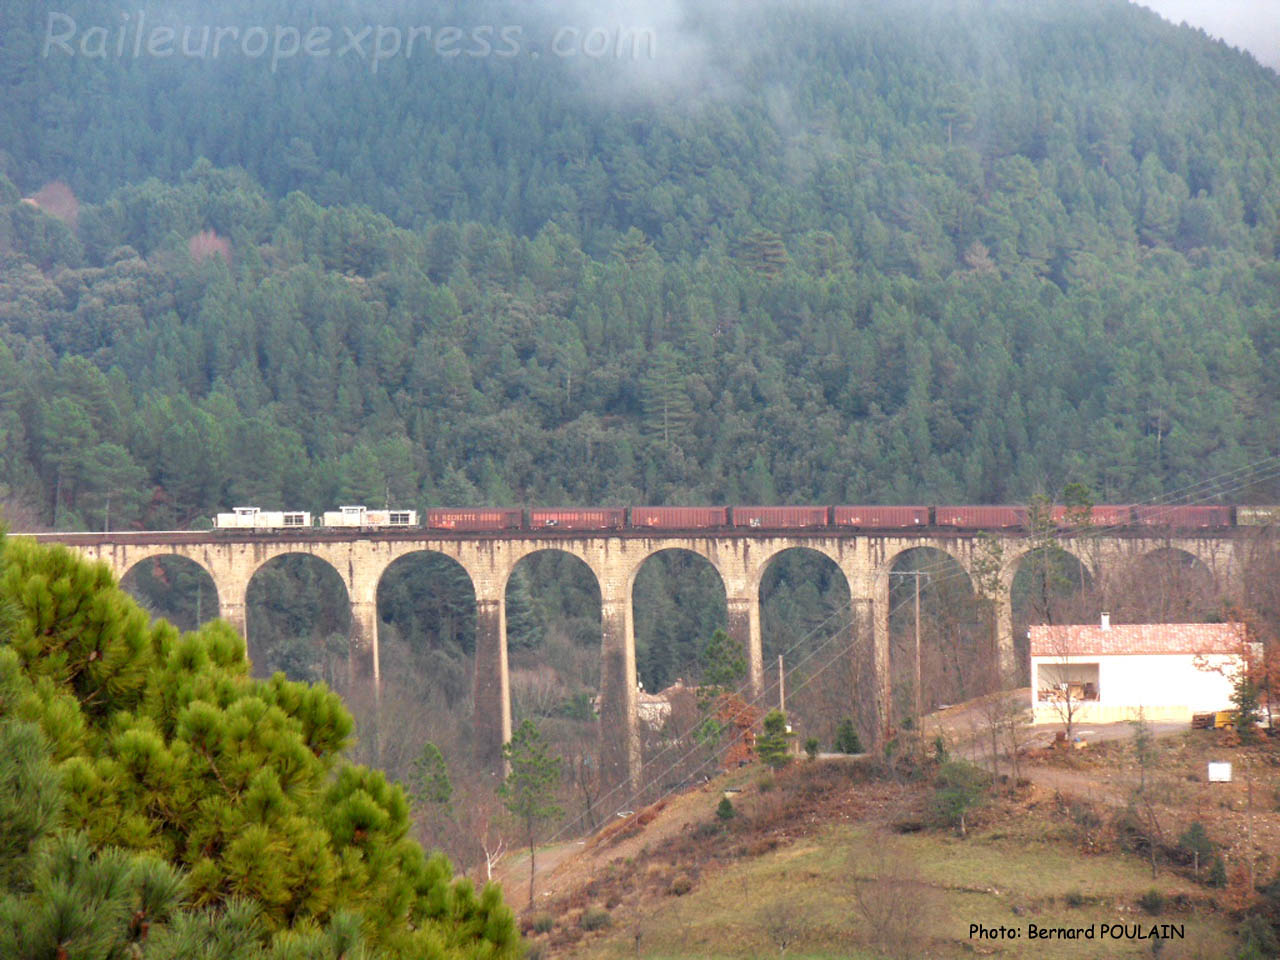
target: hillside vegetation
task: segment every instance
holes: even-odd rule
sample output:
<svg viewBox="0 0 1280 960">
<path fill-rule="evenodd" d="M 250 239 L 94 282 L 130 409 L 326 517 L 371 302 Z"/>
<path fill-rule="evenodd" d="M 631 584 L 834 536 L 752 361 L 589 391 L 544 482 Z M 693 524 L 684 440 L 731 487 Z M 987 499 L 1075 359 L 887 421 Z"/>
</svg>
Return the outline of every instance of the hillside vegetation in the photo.
<svg viewBox="0 0 1280 960">
<path fill-rule="evenodd" d="M 372 71 L 367 59 L 301 57 L 277 68 L 237 53 L 211 60 L 41 55 L 47 26 L 42 4 L 6 10 L 0 205 L 0 480 L 37 522 L 60 527 L 179 526 L 233 503 L 321 509 L 335 504 L 1004 501 L 1082 481 L 1103 501 L 1153 497 L 1276 453 L 1275 253 L 1280 219 L 1280 80 L 1245 56 L 1121 2 L 912 3 L 653 9 L 667 60 L 400 56 Z M 587 16 L 571 8 L 424 4 L 411 12 L 320 3 L 310 15 L 318 24 L 518 22 L 534 38 L 546 23 Z M 218 23 L 292 22 L 293 4 L 220 4 Z M 178 3 L 149 15 L 177 27 L 210 23 L 205 6 Z M 97 4 L 66 4 L 82 32 L 101 18 Z M 1231 495 L 1275 500 L 1273 483 Z"/>
<path fill-rule="evenodd" d="M 7 957 L 56 957 L 66 960 L 217 958 L 228 960 L 282 960 L 514 958 L 522 952 L 512 918 L 495 886 L 478 894 L 467 880 L 455 883 L 445 857 L 426 854 L 410 836 L 409 800 L 384 775 L 346 760 L 354 722 L 336 695 L 321 686 L 249 679 L 243 640 L 219 622 L 182 636 L 165 621 L 152 621 L 112 581 L 105 567 L 78 558 L 66 549 L 0 540 L 0 816 L 6 831 L 0 858 L 0 953 Z"/>
<path fill-rule="evenodd" d="M 1280 819 L 1266 800 L 1275 784 L 1272 746 L 1233 747 L 1218 734 L 1195 732 L 1160 739 L 1145 778 L 1128 736 L 1069 755 L 1038 748 L 1022 758 L 1019 781 L 967 766 L 979 788 L 963 836 L 940 803 L 949 767 L 900 763 L 891 769 L 870 758 L 797 762 L 775 775 L 756 765 L 664 799 L 570 851 L 547 879 L 538 906 L 521 914 L 535 953 L 545 958 L 583 958 L 890 957 L 1261 957 L 1273 952 L 1280 899 L 1272 853 Z M 1128 925 L 1129 935 L 1051 941 L 1030 939 L 1030 926 L 1076 928 L 1105 923 Z M 1206 758 L 1256 770 L 1254 783 L 1208 784 L 1203 781 Z M 978 936 L 969 925 L 1017 930 L 1018 938 Z M 717 803 L 731 796 L 732 818 L 717 816 Z M 975 759 L 991 762 L 977 741 Z M 1153 927 L 1165 940 L 1153 949 Z"/>
</svg>

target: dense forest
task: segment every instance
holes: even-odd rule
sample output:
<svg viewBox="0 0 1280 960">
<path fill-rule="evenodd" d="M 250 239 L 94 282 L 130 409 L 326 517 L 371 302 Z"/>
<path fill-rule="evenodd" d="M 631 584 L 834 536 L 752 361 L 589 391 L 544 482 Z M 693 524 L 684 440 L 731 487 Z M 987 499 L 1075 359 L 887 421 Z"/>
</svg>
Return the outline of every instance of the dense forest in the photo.
<svg viewBox="0 0 1280 960">
<path fill-rule="evenodd" d="M 0 501 L 15 529 L 184 528 L 233 505 L 322 510 L 344 503 L 399 506 L 693 503 L 1020 502 L 1079 482 L 1101 503 L 1163 496 L 1280 454 L 1280 78 L 1244 54 L 1120 0 L 870 0 L 864 3 L 580 5 L 308 2 L 171 3 L 146 15 L 176 36 L 171 56 L 132 56 L 134 22 L 100 2 L 68 0 L 57 22 L 36 2 L 6 3 L 0 22 Z M 473 622 L 465 576 L 427 560 L 382 584 L 387 648 L 449 703 L 466 701 Z M 512 649 L 553 652 L 570 708 L 588 686 L 599 613 L 594 584 L 556 556 L 529 562 L 508 593 Z M 342 655 L 345 607 L 322 572 L 284 561 L 256 583 L 250 618 L 274 665 L 319 680 Z M 672 555 L 641 574 L 636 618 L 642 675 L 652 688 L 684 674 L 722 615 L 722 588 L 686 558 Z M 771 572 L 764 621 L 768 654 L 845 631 L 843 586 L 808 559 Z M 333 55 L 274 58 L 229 39 L 221 55 L 195 55 L 202 26 L 330 28 Z M 344 28 L 460 27 L 462 53 L 337 54 Z M 548 41 L 560 24 L 653 30 L 652 56 L 557 56 Z M 130 589 L 193 626 L 211 613 L 212 594 L 194 588 L 178 610 L 161 590 L 191 573 L 140 569 Z M 520 26 L 518 55 L 472 55 L 477 28 Z M 972 646 L 979 613 L 942 594 L 928 600 Z M 1280 481 L 1267 473 L 1222 495 L 1233 501 L 1280 502 Z"/>
<path fill-rule="evenodd" d="M 374 72 L 359 58 L 300 58 L 276 69 L 240 54 L 213 60 L 40 55 L 47 26 L 41 4 L 6 11 L 0 228 L 0 481 L 47 526 L 181 526 L 235 502 L 320 509 L 336 504 L 1017 501 L 1077 479 L 1103 500 L 1145 498 L 1276 453 L 1276 249 L 1280 219 L 1280 80 L 1246 56 L 1121 2 L 1099 2 L 870 4 L 689 10 L 677 29 L 705 40 L 678 82 L 659 73 L 664 61 L 399 57 Z M 524 22 L 526 8 L 426 6 L 405 23 Z M 377 23 L 378 9 L 317 3 L 308 16 L 331 24 Z M 263 4 L 220 4 L 217 23 L 259 23 Z M 163 23 L 209 24 L 204 7 L 176 5 Z M 101 4 L 71 4 L 82 31 L 105 17 Z M 269 5 L 288 24 L 296 4 Z"/>
</svg>

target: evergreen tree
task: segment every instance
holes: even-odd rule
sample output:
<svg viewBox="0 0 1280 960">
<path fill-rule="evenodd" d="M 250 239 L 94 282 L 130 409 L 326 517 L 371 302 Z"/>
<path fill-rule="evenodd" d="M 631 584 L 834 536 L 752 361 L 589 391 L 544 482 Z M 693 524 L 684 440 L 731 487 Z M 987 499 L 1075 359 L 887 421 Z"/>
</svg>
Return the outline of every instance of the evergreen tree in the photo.
<svg viewBox="0 0 1280 960">
<path fill-rule="evenodd" d="M 763 719 L 763 734 L 756 739 L 755 750 L 760 759 L 773 770 L 778 770 L 787 765 L 791 759 L 788 745 L 789 739 L 795 735 L 787 729 L 786 717 L 781 711 L 771 710 Z"/>
<path fill-rule="evenodd" d="M 563 811 L 556 801 L 556 791 L 561 778 L 561 757 L 552 755 L 537 726 L 527 718 L 503 747 L 503 759 L 510 765 L 508 774 L 499 790 L 504 806 L 521 825 L 530 854 L 529 903 L 534 903 L 534 883 L 536 868 L 536 841 L 540 825 L 562 815 Z"/>
<path fill-rule="evenodd" d="M 863 752 L 863 747 L 851 718 L 843 718 L 837 728 L 836 736 L 833 748 L 836 752 L 848 754 L 858 754 Z"/>
<path fill-rule="evenodd" d="M 414 801 L 421 804 L 429 804 L 446 807 L 451 803 L 453 788 L 443 754 L 434 743 L 427 742 L 418 758 L 414 759 L 410 781 L 410 794 Z"/>
<path fill-rule="evenodd" d="M 119 928 L 118 917 L 164 918 L 181 902 L 230 912 L 237 897 L 252 901 L 259 946 L 273 950 L 323 927 L 341 940 L 337 917 L 355 912 L 370 948 L 403 958 L 445 948 L 445 956 L 513 956 L 519 947 L 512 919 L 494 888 L 477 897 L 467 882 L 452 883 L 447 861 L 427 856 L 409 837 L 408 800 L 379 773 L 342 762 L 353 723 L 335 694 L 276 676 L 263 683 L 250 678 L 243 640 L 218 621 L 182 636 L 165 622 L 152 623 L 111 581 L 105 566 L 81 560 L 66 549 L 6 542 L 0 564 L 0 596 L 13 606 L 8 640 L 0 652 L 0 720 L 14 714 L 40 727 L 57 767 L 63 798 L 54 805 L 31 735 L 13 730 L 15 768 L 0 771 L 0 786 L 29 783 L 28 811 L 19 818 L 10 858 L 38 846 L 26 901 L 12 901 L 4 915 L 14 944 L 73 942 L 103 950 L 74 956 L 107 957 L 140 939 L 143 931 Z M 38 838 L 59 808 L 58 832 L 42 846 Z M 91 911 L 78 920 L 58 903 L 82 903 Z M 24 683 L 34 693 L 14 696 Z M 111 892 L 96 901 L 92 890 Z"/>
</svg>

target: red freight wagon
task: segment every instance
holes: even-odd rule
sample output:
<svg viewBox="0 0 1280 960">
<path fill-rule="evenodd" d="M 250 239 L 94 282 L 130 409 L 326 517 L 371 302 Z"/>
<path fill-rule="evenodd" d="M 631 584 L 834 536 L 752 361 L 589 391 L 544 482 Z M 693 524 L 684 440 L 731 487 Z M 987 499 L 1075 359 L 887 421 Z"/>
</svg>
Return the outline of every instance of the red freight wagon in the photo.
<svg viewBox="0 0 1280 960">
<path fill-rule="evenodd" d="M 574 530 L 580 529 L 593 530 L 622 528 L 625 524 L 625 508 L 563 508 L 563 509 L 530 510 L 530 525 L 532 529 L 554 528 Z"/>
<path fill-rule="evenodd" d="M 1127 526 L 1131 521 L 1131 507 L 1127 505 L 1095 505 L 1090 510 L 1090 524 L 1096 527 Z M 1052 511 L 1052 518 L 1058 526 L 1069 526 L 1069 515 L 1074 514 L 1078 515 L 1078 511 L 1064 506 L 1055 506 Z"/>
<path fill-rule="evenodd" d="M 1025 526 L 1027 518 L 1027 510 L 1023 507 L 993 506 L 953 506 L 949 507 L 937 506 L 936 511 L 936 521 L 939 526 L 948 526 L 967 529 L 1008 528 Z"/>
<path fill-rule="evenodd" d="M 827 526 L 827 507 L 813 507 L 803 506 L 785 507 L 763 506 L 736 506 L 732 508 L 732 524 L 737 527 L 770 528 L 796 528 L 820 526 Z"/>
<path fill-rule="evenodd" d="M 631 507 L 631 526 L 635 528 L 698 529 L 728 526 L 727 507 Z"/>
<path fill-rule="evenodd" d="M 519 529 L 522 525 L 522 511 L 518 509 L 492 509 L 438 508 L 426 511 L 426 524 L 427 528 L 470 531 Z"/>
<path fill-rule="evenodd" d="M 1137 520 L 1140 524 L 1184 529 L 1232 526 L 1231 506 L 1140 506 L 1135 508 Z"/>
<path fill-rule="evenodd" d="M 929 525 L 929 508 L 925 506 L 835 506 L 834 511 L 834 524 L 841 526 L 848 526 L 877 529 L 925 526 Z"/>
</svg>

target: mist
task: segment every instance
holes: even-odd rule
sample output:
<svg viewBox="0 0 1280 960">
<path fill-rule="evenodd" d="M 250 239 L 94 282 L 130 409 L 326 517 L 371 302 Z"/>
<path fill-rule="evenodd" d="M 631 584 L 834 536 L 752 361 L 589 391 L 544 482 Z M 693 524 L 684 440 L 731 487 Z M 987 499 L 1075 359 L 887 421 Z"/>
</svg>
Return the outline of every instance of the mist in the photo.
<svg viewBox="0 0 1280 960">
<path fill-rule="evenodd" d="M 1262 63 L 1274 69 L 1280 69 L 1280 5 L 1271 0 L 1163 0 L 1145 0 L 1142 4 L 1176 25 L 1184 22 L 1232 45 L 1246 50 Z"/>
</svg>

